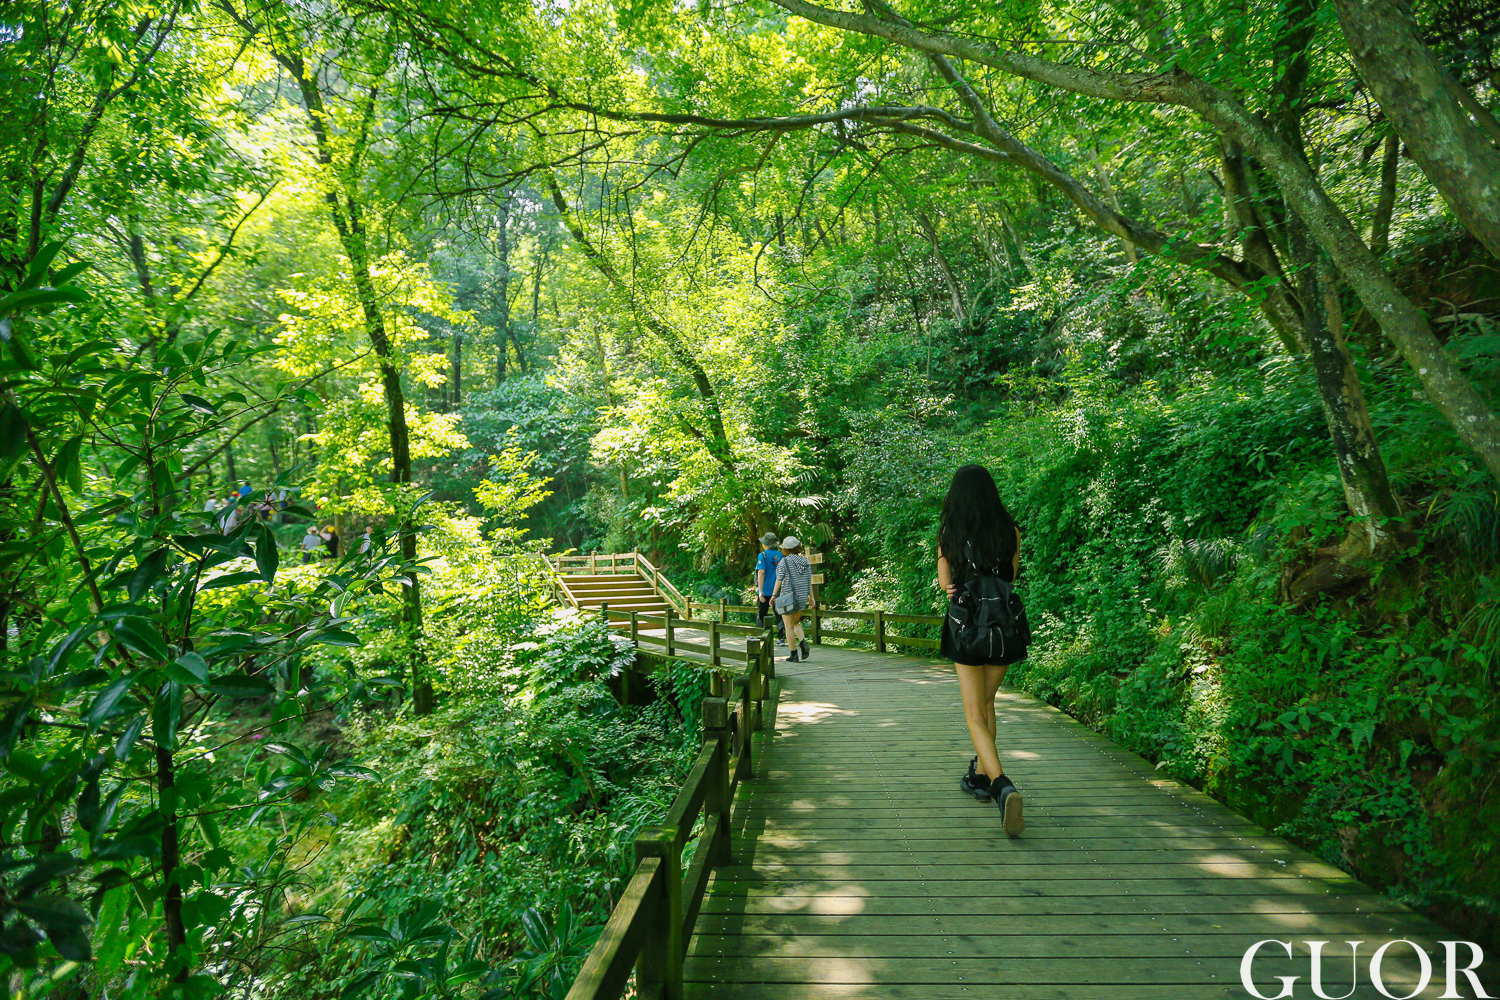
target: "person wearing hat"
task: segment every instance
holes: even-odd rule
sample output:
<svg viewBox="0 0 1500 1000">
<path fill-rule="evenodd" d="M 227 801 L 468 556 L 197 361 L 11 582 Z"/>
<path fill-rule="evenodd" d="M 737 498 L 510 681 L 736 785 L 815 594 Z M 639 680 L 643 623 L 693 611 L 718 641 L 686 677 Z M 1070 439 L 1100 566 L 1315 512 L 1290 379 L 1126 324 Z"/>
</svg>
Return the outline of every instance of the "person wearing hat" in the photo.
<svg viewBox="0 0 1500 1000">
<path fill-rule="evenodd" d="M 801 614 L 814 603 L 811 593 L 812 569 L 811 564 L 802 552 L 800 540 L 794 536 L 787 536 L 780 544 L 783 556 L 778 568 L 777 580 L 772 595 L 776 612 L 780 615 L 785 625 L 787 642 L 792 646 L 787 662 L 799 662 L 809 659 L 810 647 L 801 626 Z"/>
<path fill-rule="evenodd" d="M 768 531 L 759 539 L 763 549 L 758 558 L 755 571 L 755 580 L 758 609 L 757 618 L 757 627 L 764 628 L 766 616 L 774 614 L 769 606 L 776 582 L 778 566 L 783 557 L 777 546 L 777 537 L 775 533 Z M 778 642 L 784 644 L 786 640 L 783 622 L 776 616 Z"/>
</svg>

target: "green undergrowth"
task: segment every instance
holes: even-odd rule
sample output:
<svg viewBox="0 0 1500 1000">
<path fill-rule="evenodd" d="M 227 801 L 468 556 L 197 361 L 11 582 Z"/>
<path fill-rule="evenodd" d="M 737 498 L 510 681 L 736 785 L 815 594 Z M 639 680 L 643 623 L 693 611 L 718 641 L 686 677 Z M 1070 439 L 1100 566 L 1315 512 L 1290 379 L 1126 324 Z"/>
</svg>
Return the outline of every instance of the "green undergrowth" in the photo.
<svg viewBox="0 0 1500 1000">
<path fill-rule="evenodd" d="M 449 979 L 455 995 L 561 999 L 634 867 L 632 844 L 639 827 L 658 821 L 680 787 L 699 745 L 698 704 L 707 689 L 702 673 L 681 665 L 650 678 L 658 696 L 649 705 L 621 707 L 608 681 L 632 661 L 632 651 L 593 620 L 533 605 L 528 613 L 496 611 L 496 601 L 458 602 L 456 616 L 435 624 L 434 633 L 444 637 L 443 684 L 453 693 L 434 715 L 362 710 L 311 722 L 320 737 L 374 769 L 381 779 L 331 803 L 313 798 L 283 809 L 263 835 L 297 838 L 282 917 L 313 923 L 263 976 L 260 996 L 309 1000 L 337 999 L 364 977 L 382 975 L 369 989 L 398 989 L 404 967 L 435 983 L 434 964 L 490 970 L 466 987 L 461 973 Z M 444 581 L 439 576 L 430 590 L 440 597 Z"/>
<path fill-rule="evenodd" d="M 1500 659 L 1500 512 L 1493 488 L 1399 373 L 1373 371 L 1369 382 L 1377 429 L 1402 428 L 1382 435 L 1414 543 L 1359 589 L 1297 604 L 1286 599 L 1286 583 L 1345 533 L 1347 516 L 1310 379 L 1295 363 L 1281 360 L 1232 377 L 1208 376 L 1167 389 L 1147 383 L 1122 392 L 1102 379 L 1077 376 L 1061 404 L 1021 406 L 969 433 L 946 432 L 942 407 L 900 400 L 850 448 L 853 483 L 846 496 L 861 532 L 850 541 L 871 569 L 854 584 L 855 603 L 928 613 L 940 606 L 933 579 L 935 521 L 950 470 L 968 460 L 989 465 L 1024 533 L 1022 588 L 1035 632 L 1031 658 L 1011 670 L 1009 681 L 1051 702 L 1265 826 L 1491 948 L 1497 943 L 1500 727 L 1495 696 Z M 923 462 L 894 462 L 886 428 L 906 420 L 924 437 Z"/>
</svg>

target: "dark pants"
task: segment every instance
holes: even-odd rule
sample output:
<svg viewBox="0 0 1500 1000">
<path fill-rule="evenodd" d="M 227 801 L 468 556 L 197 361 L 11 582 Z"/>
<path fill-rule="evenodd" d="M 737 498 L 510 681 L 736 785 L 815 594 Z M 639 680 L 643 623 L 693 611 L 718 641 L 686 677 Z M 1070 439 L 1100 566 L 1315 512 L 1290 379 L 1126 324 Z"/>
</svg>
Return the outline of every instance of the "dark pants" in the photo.
<svg viewBox="0 0 1500 1000">
<path fill-rule="evenodd" d="M 764 628 L 765 620 L 768 616 L 773 617 L 775 621 L 778 640 L 785 642 L 785 624 L 780 615 L 776 615 L 770 606 L 771 598 L 767 596 L 757 595 L 758 604 L 757 623 L 758 628 Z"/>
</svg>

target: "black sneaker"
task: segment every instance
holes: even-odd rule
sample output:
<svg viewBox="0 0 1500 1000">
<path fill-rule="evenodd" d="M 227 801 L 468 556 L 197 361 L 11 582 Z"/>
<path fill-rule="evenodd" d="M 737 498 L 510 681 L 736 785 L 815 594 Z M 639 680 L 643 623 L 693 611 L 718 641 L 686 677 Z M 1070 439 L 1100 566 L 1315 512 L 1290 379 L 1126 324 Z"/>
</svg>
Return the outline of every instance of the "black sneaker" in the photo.
<svg viewBox="0 0 1500 1000">
<path fill-rule="evenodd" d="M 810 650 L 810 646 L 807 640 L 805 638 L 800 641 L 799 647 L 801 655 L 801 659 L 805 661 L 809 658 Z"/>
<path fill-rule="evenodd" d="M 794 648 L 784 662 L 797 663 L 799 660 L 798 651 Z"/>
<path fill-rule="evenodd" d="M 977 756 L 972 759 L 966 774 L 961 777 L 959 785 L 960 790 L 979 801 L 987 801 L 991 798 L 990 787 L 990 778 L 977 771 Z"/>
<path fill-rule="evenodd" d="M 990 798 L 996 802 L 1002 814 L 1003 829 L 1010 836 L 1015 837 L 1025 830 L 1026 825 L 1023 815 L 1023 802 L 1021 794 L 1007 775 L 1002 774 L 991 781 L 990 788 Z"/>
</svg>

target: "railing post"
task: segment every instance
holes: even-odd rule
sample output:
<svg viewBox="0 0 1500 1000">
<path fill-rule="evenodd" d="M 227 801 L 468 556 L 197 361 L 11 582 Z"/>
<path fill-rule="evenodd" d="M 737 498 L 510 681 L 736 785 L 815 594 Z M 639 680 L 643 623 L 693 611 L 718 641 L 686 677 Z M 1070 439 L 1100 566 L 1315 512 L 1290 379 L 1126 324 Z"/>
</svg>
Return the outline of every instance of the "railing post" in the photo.
<svg viewBox="0 0 1500 1000">
<path fill-rule="evenodd" d="M 722 622 L 727 622 L 727 599 L 721 597 L 720 604 L 720 611 L 719 620 Z"/>
<path fill-rule="evenodd" d="M 589 559 L 590 571 L 590 575 L 597 575 L 597 553 L 590 553 Z"/>
<path fill-rule="evenodd" d="M 633 609 L 630 613 L 630 638 L 633 644 L 638 644 L 639 640 L 639 612 Z"/>
<path fill-rule="evenodd" d="M 720 650 L 720 644 L 721 640 L 719 632 L 719 622 L 709 621 L 709 635 L 710 661 L 711 669 L 715 669 L 719 666 Z"/>
<path fill-rule="evenodd" d="M 682 1000 L 684 955 L 682 937 L 683 914 L 681 894 L 680 853 L 675 832 L 657 827 L 646 827 L 641 830 L 635 841 L 635 859 L 637 864 L 649 857 L 661 858 L 664 892 L 660 907 L 647 929 L 636 971 L 638 992 L 642 995 L 649 995 L 659 988 L 662 1000 Z"/>
<path fill-rule="evenodd" d="M 886 652 L 884 610 L 877 610 L 874 612 L 875 620 L 875 643 L 876 651 L 882 653 Z"/>
<path fill-rule="evenodd" d="M 821 645 L 821 610 L 819 605 L 814 605 L 811 610 L 812 620 L 812 644 Z"/>
<path fill-rule="evenodd" d="M 665 620 L 665 654 L 670 658 L 674 653 L 674 635 L 673 610 L 669 602 L 667 603 L 664 614 Z"/>
<path fill-rule="evenodd" d="M 608 627 L 610 623 L 608 615 L 608 602 L 606 601 L 601 602 L 600 613 L 601 619 L 605 626 Z"/>
<path fill-rule="evenodd" d="M 729 762 L 730 756 L 727 701 L 720 697 L 704 698 L 701 705 L 704 739 L 717 741 L 716 765 L 706 779 L 705 818 L 716 813 L 719 818 L 719 836 L 711 848 L 710 860 L 715 866 L 730 863 L 732 859 L 731 820 L 731 799 L 729 789 Z"/>
<path fill-rule="evenodd" d="M 763 654 L 760 665 L 763 675 L 767 678 L 775 677 L 775 644 L 774 629 L 767 627 L 762 644 Z"/>
</svg>

